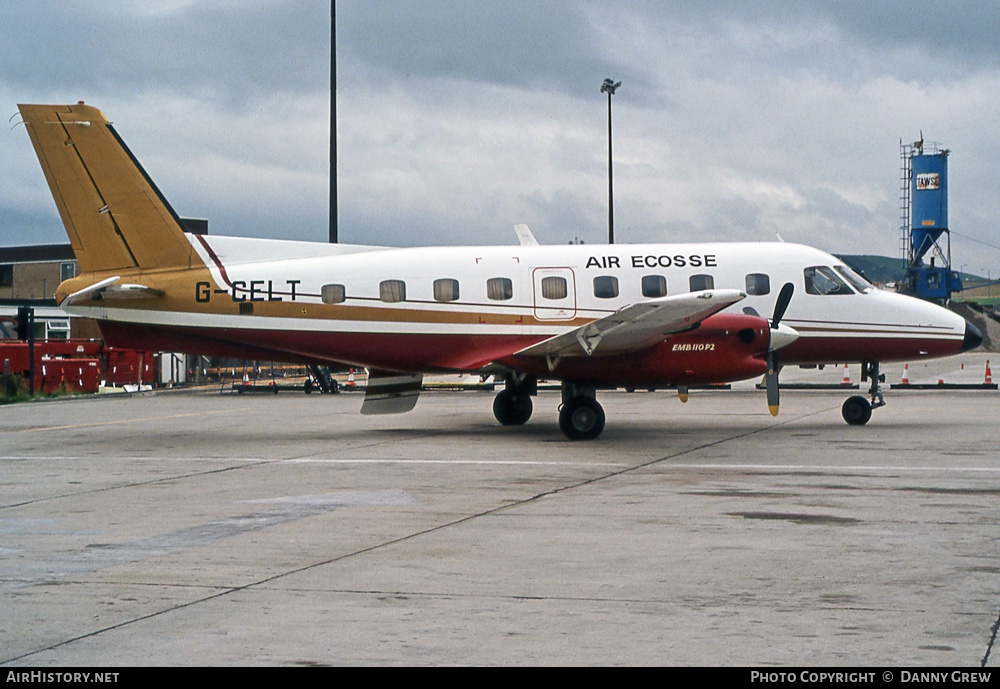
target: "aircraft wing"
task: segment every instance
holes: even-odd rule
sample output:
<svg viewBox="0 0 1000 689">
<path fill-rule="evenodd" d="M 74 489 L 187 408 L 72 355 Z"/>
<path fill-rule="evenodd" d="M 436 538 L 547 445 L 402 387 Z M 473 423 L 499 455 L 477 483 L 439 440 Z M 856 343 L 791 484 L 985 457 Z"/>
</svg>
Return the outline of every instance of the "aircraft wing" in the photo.
<svg viewBox="0 0 1000 689">
<path fill-rule="evenodd" d="M 516 352 L 517 356 L 544 356 L 552 359 L 588 355 L 618 355 L 649 348 L 663 340 L 666 335 L 692 328 L 706 318 L 745 298 L 746 294 L 738 290 L 726 289 L 714 289 L 659 298 L 627 306 L 610 315 Z"/>
</svg>

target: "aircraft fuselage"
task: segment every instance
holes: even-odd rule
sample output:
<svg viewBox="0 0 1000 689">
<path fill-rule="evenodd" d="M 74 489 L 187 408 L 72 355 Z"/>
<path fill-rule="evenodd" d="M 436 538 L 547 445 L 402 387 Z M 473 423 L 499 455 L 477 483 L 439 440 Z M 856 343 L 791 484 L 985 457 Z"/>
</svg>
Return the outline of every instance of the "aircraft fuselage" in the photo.
<svg viewBox="0 0 1000 689">
<path fill-rule="evenodd" d="M 747 297 L 691 331 L 666 336 L 663 343 L 638 356 L 577 358 L 563 361 L 551 376 L 604 382 L 692 384 L 754 377 L 762 372 L 751 366 L 726 366 L 726 362 L 742 355 L 731 348 L 722 317 L 751 309 L 766 319 L 773 311 L 778 287 L 789 281 L 797 288 L 783 320 L 801 336 L 781 352 L 783 364 L 910 360 L 947 355 L 961 350 L 967 332 L 964 319 L 939 306 L 851 282 L 841 260 L 811 247 L 784 243 L 717 243 L 660 245 L 385 248 L 186 235 L 205 264 L 191 269 L 142 272 L 134 280 L 164 293 L 161 299 L 82 304 L 66 308 L 73 314 L 98 318 L 115 344 L 149 344 L 141 340 L 175 338 L 178 348 L 207 353 L 240 346 L 253 356 L 333 361 L 358 366 L 410 372 L 469 371 L 496 362 L 543 374 L 543 362 L 513 353 L 643 300 L 712 288 L 741 289 Z M 87 276 L 60 286 L 61 299 L 95 278 Z"/>
</svg>

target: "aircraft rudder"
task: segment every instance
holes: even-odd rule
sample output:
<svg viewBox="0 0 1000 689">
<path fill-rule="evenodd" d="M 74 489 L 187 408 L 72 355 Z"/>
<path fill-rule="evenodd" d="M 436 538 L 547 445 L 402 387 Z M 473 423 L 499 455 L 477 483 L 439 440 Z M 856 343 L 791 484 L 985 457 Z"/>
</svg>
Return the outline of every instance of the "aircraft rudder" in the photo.
<svg viewBox="0 0 1000 689">
<path fill-rule="evenodd" d="M 77 258 L 82 272 L 145 270 L 188 267 L 200 263 L 184 233 L 179 218 L 101 111 L 93 106 L 80 103 L 76 105 L 19 105 L 21 114 Z"/>
</svg>

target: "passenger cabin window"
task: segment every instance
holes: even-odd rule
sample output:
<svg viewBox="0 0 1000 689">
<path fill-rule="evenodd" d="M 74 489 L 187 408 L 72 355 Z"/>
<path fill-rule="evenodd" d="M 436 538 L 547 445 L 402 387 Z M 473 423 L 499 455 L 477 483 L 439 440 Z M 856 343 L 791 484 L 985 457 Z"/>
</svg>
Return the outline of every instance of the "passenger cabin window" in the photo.
<svg viewBox="0 0 1000 689">
<path fill-rule="evenodd" d="M 714 280 L 713 276 L 705 274 L 695 274 L 690 277 L 689 280 L 690 291 L 694 292 L 706 290 L 714 288 Z"/>
<path fill-rule="evenodd" d="M 379 289 L 380 300 L 386 302 L 401 302 L 406 300 L 406 293 L 405 282 L 401 280 L 388 280 L 380 282 Z"/>
<path fill-rule="evenodd" d="M 645 297 L 654 298 L 662 297 L 667 295 L 667 287 L 666 278 L 661 275 L 647 275 L 642 277 L 641 284 L 642 295 Z"/>
<path fill-rule="evenodd" d="M 513 297 L 512 282 L 509 278 L 497 277 L 487 279 L 487 295 L 490 300 L 508 300 Z"/>
<path fill-rule="evenodd" d="M 619 294 L 619 288 L 618 279 L 613 276 L 599 276 L 594 278 L 593 284 L 594 288 L 594 296 L 598 298 L 605 299 L 616 298 Z"/>
<path fill-rule="evenodd" d="M 805 289 L 807 294 L 820 295 L 850 295 L 854 294 L 841 277 L 829 267 L 822 266 L 804 268 Z"/>
<path fill-rule="evenodd" d="M 346 298 L 345 286 L 341 284 L 328 284 L 321 287 L 321 298 L 323 303 L 330 304 L 335 304 L 344 302 Z"/>
<path fill-rule="evenodd" d="M 766 295 L 770 293 L 769 275 L 765 274 L 748 274 L 746 277 L 746 293 L 749 295 Z"/>
<path fill-rule="evenodd" d="M 444 302 L 455 301 L 459 299 L 459 284 L 457 279 L 436 279 L 433 284 L 433 293 L 435 301 Z"/>
<path fill-rule="evenodd" d="M 568 292 L 567 282 L 565 278 L 554 276 L 541 278 L 541 289 L 543 298 L 553 300 L 566 299 Z"/>
</svg>

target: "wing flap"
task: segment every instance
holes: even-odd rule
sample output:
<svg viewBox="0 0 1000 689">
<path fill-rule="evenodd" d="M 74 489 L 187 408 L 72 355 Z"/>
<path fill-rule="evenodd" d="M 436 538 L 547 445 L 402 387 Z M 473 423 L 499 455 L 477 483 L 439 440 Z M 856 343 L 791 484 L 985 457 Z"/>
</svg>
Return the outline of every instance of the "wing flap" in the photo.
<svg viewBox="0 0 1000 689">
<path fill-rule="evenodd" d="M 415 406 L 422 386 L 422 375 L 399 373 L 369 368 L 364 400 L 361 409 L 362 415 L 375 415 L 404 413 L 412 410 Z"/>
<path fill-rule="evenodd" d="M 746 294 L 738 290 L 717 289 L 664 297 L 630 305 L 610 315 L 516 352 L 518 356 L 543 356 L 554 359 L 566 357 L 600 355 L 619 355 L 646 349 L 655 345 L 670 334 L 691 328 L 710 316 L 745 298 Z"/>
</svg>

